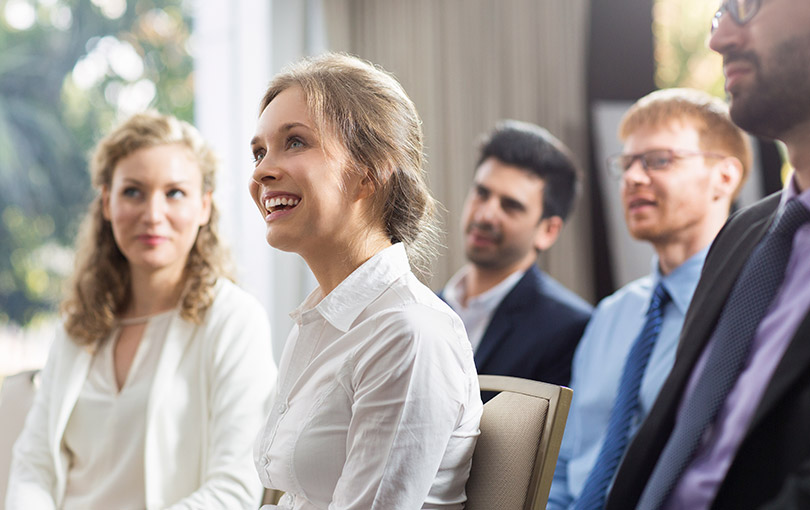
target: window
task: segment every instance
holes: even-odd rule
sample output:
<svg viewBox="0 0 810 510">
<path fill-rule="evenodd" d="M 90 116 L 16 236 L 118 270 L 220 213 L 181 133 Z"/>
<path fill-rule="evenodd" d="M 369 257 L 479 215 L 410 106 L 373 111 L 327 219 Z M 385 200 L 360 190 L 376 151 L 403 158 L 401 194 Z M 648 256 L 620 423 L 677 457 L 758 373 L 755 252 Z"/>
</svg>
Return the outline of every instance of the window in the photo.
<svg viewBox="0 0 810 510">
<path fill-rule="evenodd" d="M 52 323 L 65 278 L 72 270 L 72 246 L 81 216 L 92 197 L 86 159 L 99 137 L 121 118 L 150 106 L 190 121 L 193 113 L 193 61 L 190 55 L 189 15 L 183 0 L 93 0 L 89 2 L 69 2 L 65 0 L 9 0 L 0 9 L 0 111 L 0 351 L 3 364 L 13 363 L 15 353 L 24 358 L 39 357 L 44 350 L 29 346 L 18 349 L 28 335 L 50 340 L 45 324 Z M 0 375 L 16 368 L 2 366 Z M 23 361 L 21 368 L 36 363 Z"/>
</svg>

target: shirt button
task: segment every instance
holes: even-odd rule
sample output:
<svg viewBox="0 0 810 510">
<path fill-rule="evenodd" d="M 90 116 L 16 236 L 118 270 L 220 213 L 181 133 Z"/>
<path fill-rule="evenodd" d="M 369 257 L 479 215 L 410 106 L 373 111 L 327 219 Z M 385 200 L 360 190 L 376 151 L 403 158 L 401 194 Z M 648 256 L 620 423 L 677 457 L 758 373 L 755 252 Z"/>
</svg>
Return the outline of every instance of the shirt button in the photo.
<svg viewBox="0 0 810 510">
<path fill-rule="evenodd" d="M 277 408 L 278 413 L 283 415 L 288 409 L 288 407 L 286 403 L 280 403 Z"/>
</svg>

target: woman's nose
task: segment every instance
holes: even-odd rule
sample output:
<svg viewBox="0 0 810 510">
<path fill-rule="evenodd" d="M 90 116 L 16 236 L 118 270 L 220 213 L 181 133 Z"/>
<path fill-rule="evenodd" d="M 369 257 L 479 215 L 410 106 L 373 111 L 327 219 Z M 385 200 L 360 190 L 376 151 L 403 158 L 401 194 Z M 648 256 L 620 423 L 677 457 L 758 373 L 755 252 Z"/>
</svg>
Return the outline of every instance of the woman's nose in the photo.
<svg viewBox="0 0 810 510">
<path fill-rule="evenodd" d="M 260 186 L 263 182 L 275 180 L 279 179 L 279 170 L 268 155 L 264 155 L 255 165 L 251 178 L 251 187 L 254 183 Z"/>
<path fill-rule="evenodd" d="M 154 193 L 146 202 L 146 207 L 145 216 L 147 220 L 153 223 L 159 222 L 165 217 L 167 208 L 166 199 L 161 193 Z"/>
</svg>

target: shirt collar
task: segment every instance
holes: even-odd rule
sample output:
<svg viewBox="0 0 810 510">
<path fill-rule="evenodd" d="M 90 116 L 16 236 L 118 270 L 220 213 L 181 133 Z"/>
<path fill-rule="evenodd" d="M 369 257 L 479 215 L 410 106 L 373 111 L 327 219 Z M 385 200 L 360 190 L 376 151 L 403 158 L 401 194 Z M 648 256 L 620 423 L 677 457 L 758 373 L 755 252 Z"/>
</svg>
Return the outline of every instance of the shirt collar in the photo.
<svg viewBox="0 0 810 510">
<path fill-rule="evenodd" d="M 443 299 L 455 310 L 461 309 L 461 303 L 465 294 L 464 287 L 465 279 L 470 270 L 469 265 L 464 265 L 458 272 L 454 274 L 446 284 L 442 292 Z"/>
<path fill-rule="evenodd" d="M 466 278 L 471 269 L 469 265 L 465 265 L 462 269 L 455 274 L 447 283 L 443 291 L 443 296 L 446 302 L 455 310 L 477 306 L 493 308 L 499 304 L 525 274 L 526 270 L 519 270 L 512 273 L 495 286 L 483 293 L 472 298 L 466 299 L 467 307 L 463 307 L 461 303 L 465 301 L 466 291 Z"/>
<path fill-rule="evenodd" d="M 659 267 L 659 261 L 657 255 L 653 256 L 652 262 L 653 288 L 662 281 L 673 302 L 680 312 L 685 313 L 688 308 L 697 285 L 709 247 L 709 245 L 692 256 L 666 276 L 661 273 Z"/>
<path fill-rule="evenodd" d="M 290 313 L 291 318 L 299 324 L 313 314 L 318 314 L 340 331 L 346 332 L 365 308 L 375 300 L 395 281 L 411 270 L 403 243 L 397 243 L 379 252 L 356 269 L 331 292 L 321 299 L 322 293 L 319 286 L 297 308 Z"/>
</svg>

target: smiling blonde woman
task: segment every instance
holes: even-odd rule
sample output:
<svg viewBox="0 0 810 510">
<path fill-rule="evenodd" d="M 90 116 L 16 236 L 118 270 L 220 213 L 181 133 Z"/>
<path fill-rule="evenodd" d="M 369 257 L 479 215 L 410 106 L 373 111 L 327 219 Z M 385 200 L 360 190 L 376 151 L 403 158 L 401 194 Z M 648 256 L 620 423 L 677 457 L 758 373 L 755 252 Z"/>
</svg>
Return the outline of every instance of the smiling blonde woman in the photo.
<svg viewBox="0 0 810 510">
<path fill-rule="evenodd" d="M 463 509 L 465 493 L 482 407 L 471 347 L 459 317 L 412 273 L 410 264 L 424 268 L 435 248 L 433 220 L 434 204 L 424 181 L 421 125 L 414 106 L 395 78 L 372 65 L 345 55 L 329 54 L 300 62 L 274 78 L 261 104 L 261 113 L 251 145 L 256 164 L 249 190 L 266 224 L 266 238 L 272 247 L 301 254 L 320 285 L 291 315 L 296 321 L 282 356 L 274 405 L 254 448 L 255 463 L 264 486 L 285 491 L 279 509 Z"/>
</svg>

